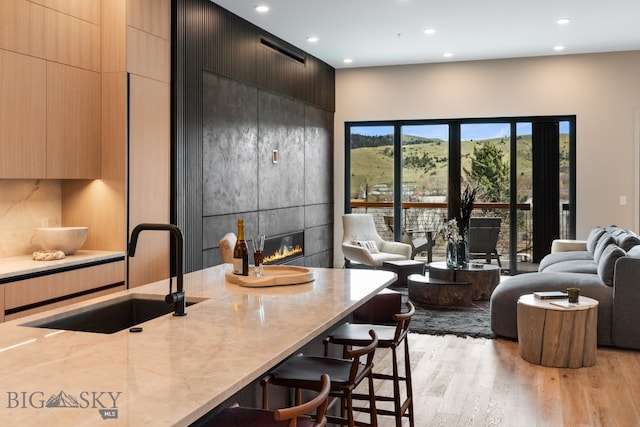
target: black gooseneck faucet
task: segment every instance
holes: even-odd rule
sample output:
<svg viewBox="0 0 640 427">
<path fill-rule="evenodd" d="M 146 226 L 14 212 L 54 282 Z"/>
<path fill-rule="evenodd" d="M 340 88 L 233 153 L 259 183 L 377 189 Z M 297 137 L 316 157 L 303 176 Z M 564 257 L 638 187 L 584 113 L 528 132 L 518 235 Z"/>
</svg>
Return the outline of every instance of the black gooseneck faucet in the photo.
<svg viewBox="0 0 640 427">
<path fill-rule="evenodd" d="M 141 232 L 147 230 L 155 231 L 153 230 L 169 231 L 174 239 L 175 247 L 175 258 L 174 262 L 176 273 L 177 288 L 175 293 L 172 293 L 171 276 L 169 280 L 169 293 L 165 298 L 166 304 L 175 304 L 174 316 L 186 316 L 186 300 L 183 285 L 183 236 L 181 231 L 176 225 L 170 224 L 161 224 L 143 223 L 136 226 L 131 233 L 131 239 L 129 244 L 128 253 L 128 257 L 134 257 L 136 249 L 138 237 Z"/>
</svg>

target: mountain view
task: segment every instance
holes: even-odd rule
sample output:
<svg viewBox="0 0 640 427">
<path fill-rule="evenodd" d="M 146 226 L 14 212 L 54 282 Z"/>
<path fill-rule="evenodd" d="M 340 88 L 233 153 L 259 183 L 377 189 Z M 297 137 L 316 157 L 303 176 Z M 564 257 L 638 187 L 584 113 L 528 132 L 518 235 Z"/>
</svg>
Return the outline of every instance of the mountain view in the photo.
<svg viewBox="0 0 640 427">
<path fill-rule="evenodd" d="M 403 201 L 425 202 L 430 201 L 445 201 L 448 181 L 448 142 L 444 140 L 410 135 L 403 135 Z M 394 149 L 392 135 L 364 135 L 352 134 L 351 139 L 351 200 L 392 201 Z M 464 177 L 473 177 L 474 161 L 478 162 L 477 153 L 483 152 L 495 157 L 497 164 L 488 167 L 509 169 L 510 161 L 509 137 L 461 141 L 461 166 Z M 531 135 L 522 135 L 517 138 L 517 193 L 519 202 L 525 202 L 531 198 L 532 184 Z M 561 180 L 568 183 L 568 153 L 569 141 L 568 134 L 560 134 L 561 154 Z M 509 198 L 508 181 L 501 185 L 507 186 L 501 191 L 497 200 L 482 200 L 488 202 L 507 202 Z"/>
</svg>

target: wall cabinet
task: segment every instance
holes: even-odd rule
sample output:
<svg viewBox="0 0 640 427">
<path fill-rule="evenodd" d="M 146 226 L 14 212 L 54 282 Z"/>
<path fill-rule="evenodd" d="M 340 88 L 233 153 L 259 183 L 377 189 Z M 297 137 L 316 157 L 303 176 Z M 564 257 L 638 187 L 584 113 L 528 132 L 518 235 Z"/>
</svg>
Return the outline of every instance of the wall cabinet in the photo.
<svg viewBox="0 0 640 427">
<path fill-rule="evenodd" d="M 101 80 L 100 73 L 49 62 L 47 66 L 46 115 L 47 130 L 46 135 L 47 156 L 46 169 L 46 178 L 51 179 L 65 178 L 78 179 L 95 179 L 100 178 L 101 130 Z"/>
<path fill-rule="evenodd" d="M 124 282 L 125 260 L 120 260 L 103 264 L 85 266 L 66 271 L 58 272 L 11 282 L 0 285 L 4 298 L 1 320 L 6 321 L 22 317 L 72 303 L 86 300 L 125 289 Z"/>
<path fill-rule="evenodd" d="M 0 160 L 0 178 L 11 179 L 31 178 L 42 179 L 100 179 L 101 131 L 101 82 L 99 73 L 46 61 L 7 51 L 0 50 L 0 82 L 1 86 L 0 109 L 0 138 L 3 156 Z"/>
<path fill-rule="evenodd" d="M 2 0 L 0 4 L 0 147 L 2 154 L 0 158 L 0 179 L 57 179 L 61 178 L 92 179 L 100 178 L 100 134 L 101 0 L 72 0 L 52 1 Z"/>
<path fill-rule="evenodd" d="M 46 130 L 45 111 L 46 61 L 6 51 L 0 49 L 0 150 L 2 154 L 0 158 L 0 178 L 44 178 L 46 173 Z"/>
</svg>

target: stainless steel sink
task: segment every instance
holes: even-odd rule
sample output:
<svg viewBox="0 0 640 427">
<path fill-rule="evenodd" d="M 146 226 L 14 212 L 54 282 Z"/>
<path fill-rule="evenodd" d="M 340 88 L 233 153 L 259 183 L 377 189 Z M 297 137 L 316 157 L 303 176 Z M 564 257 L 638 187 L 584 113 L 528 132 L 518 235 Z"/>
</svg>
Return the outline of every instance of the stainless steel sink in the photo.
<svg viewBox="0 0 640 427">
<path fill-rule="evenodd" d="M 174 305 L 166 303 L 162 296 L 136 294 L 132 294 L 110 300 L 22 324 L 22 326 L 109 334 L 117 332 L 170 313 L 174 312 Z M 189 306 L 202 301 L 203 299 L 188 299 L 186 304 Z"/>
</svg>

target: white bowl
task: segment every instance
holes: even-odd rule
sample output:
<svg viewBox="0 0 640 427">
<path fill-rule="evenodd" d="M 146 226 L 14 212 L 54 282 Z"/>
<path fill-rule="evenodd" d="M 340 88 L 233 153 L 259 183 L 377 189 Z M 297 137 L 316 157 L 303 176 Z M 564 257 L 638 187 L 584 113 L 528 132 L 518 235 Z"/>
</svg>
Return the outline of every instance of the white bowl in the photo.
<svg viewBox="0 0 640 427">
<path fill-rule="evenodd" d="M 71 255 L 77 251 L 84 243 L 86 239 L 88 231 L 88 227 L 48 227 L 44 228 L 36 228 L 33 241 L 34 245 L 42 250 L 58 250 L 63 251 L 67 255 Z"/>
</svg>

